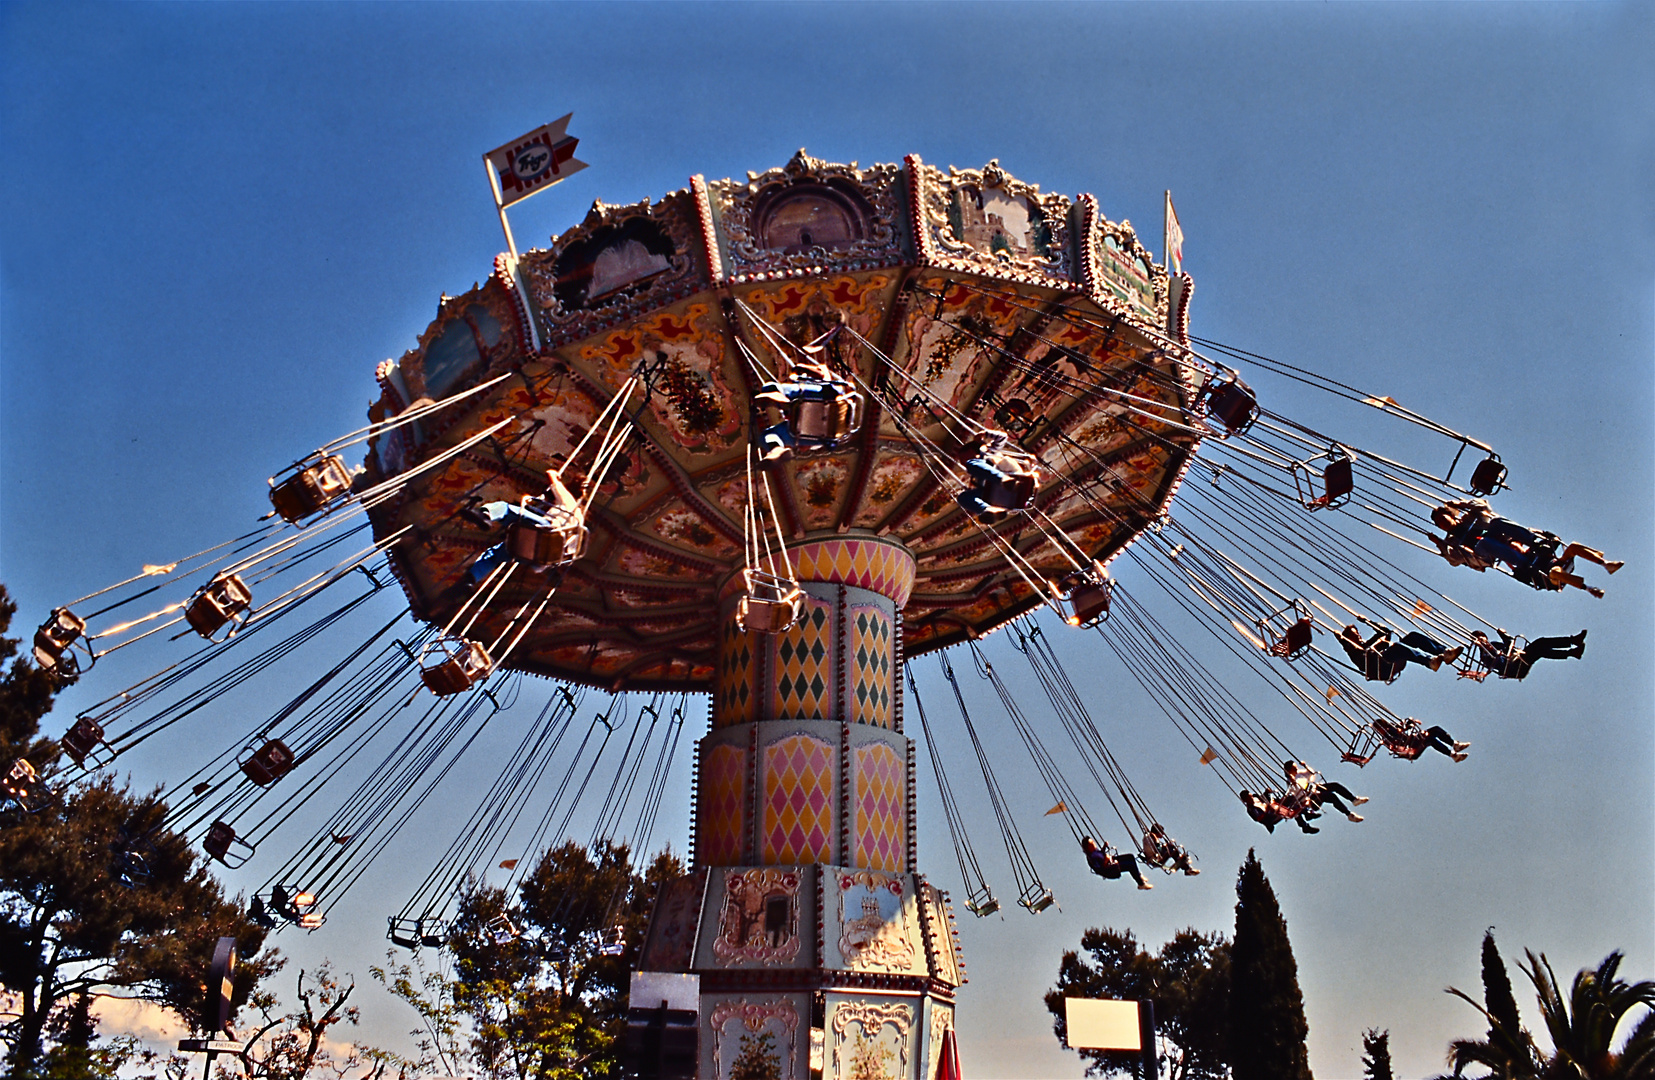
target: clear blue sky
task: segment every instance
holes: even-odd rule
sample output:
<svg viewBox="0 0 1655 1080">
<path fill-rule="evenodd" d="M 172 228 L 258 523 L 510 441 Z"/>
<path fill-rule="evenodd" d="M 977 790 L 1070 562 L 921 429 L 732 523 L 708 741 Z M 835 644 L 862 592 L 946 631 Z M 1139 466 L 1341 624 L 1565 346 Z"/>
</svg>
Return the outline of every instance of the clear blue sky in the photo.
<svg viewBox="0 0 1655 1080">
<path fill-rule="evenodd" d="M 1475 1014 L 1440 991 L 1477 985 L 1477 941 L 1492 924 L 1509 956 L 1531 946 L 1568 972 L 1623 947 L 1632 976 L 1655 976 L 1655 814 L 1652 807 L 1651 392 L 1655 310 L 1655 7 L 1612 4 L 970 5 L 4 4 L 0 13 L 0 571 L 31 626 L 56 602 L 243 530 L 265 508 L 264 478 L 286 461 L 361 423 L 375 363 L 410 348 L 444 292 L 459 293 L 486 274 L 500 243 L 479 154 L 568 110 L 590 169 L 513 212 L 524 247 L 578 221 L 595 197 L 616 204 L 783 163 L 800 145 L 826 159 L 980 166 L 990 158 L 1048 190 L 1095 193 L 1108 217 L 1132 219 L 1158 255 L 1161 191 L 1175 192 L 1196 280 L 1193 331 L 1376 389 L 1496 444 L 1515 474 L 1504 511 L 1630 560 L 1603 602 L 1427 567 L 1456 596 L 1528 634 L 1592 631 L 1585 661 L 1546 665 L 1522 685 L 1405 678 L 1387 700 L 1476 742 L 1468 763 L 1378 761 L 1350 783 L 1373 798 L 1367 823 L 1268 836 L 1247 820 L 1119 670 L 1064 642 L 1097 712 L 1121 726 L 1115 751 L 1208 870 L 1142 894 L 1089 880 L 1062 831 L 1023 804 L 1026 834 L 1064 909 L 962 925 L 970 981 L 959 1018 L 968 1077 L 1080 1076 L 1078 1059 L 1057 1047 L 1039 997 L 1085 926 L 1129 926 L 1153 945 L 1180 927 L 1230 928 L 1234 868 L 1255 843 L 1281 899 L 1300 964 L 1318 1076 L 1357 1076 L 1361 1030 L 1389 1027 L 1400 1076 L 1437 1071 L 1448 1039 L 1478 1032 Z M 302 964 L 330 956 L 360 975 L 382 952 L 383 903 L 424 871 L 417 849 L 382 863 L 383 884 L 317 934 L 278 942 Z M 922 786 L 921 867 L 950 886 L 950 853 L 928 780 Z M 363 1000 L 367 1037 L 393 1043 L 414 1019 L 375 991 Z M 1291 414 L 1336 425 L 1342 413 L 1259 378 Z M 682 850 L 687 789 L 681 767 L 668 798 L 672 836 Z M 174 775 L 164 758 L 133 758 L 133 781 L 146 786 Z"/>
</svg>

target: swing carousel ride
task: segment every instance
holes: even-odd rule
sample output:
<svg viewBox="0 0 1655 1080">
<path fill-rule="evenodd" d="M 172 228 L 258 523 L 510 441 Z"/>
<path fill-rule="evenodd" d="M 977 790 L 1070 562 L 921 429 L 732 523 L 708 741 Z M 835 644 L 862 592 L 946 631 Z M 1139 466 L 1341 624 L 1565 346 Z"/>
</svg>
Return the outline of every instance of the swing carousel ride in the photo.
<svg viewBox="0 0 1655 1080">
<path fill-rule="evenodd" d="M 1001 170 L 828 164 L 801 152 L 783 167 L 592 212 L 542 250 L 498 258 L 487 281 L 441 303 L 414 350 L 380 365 L 368 425 L 297 461 L 269 481 L 272 512 L 248 533 L 54 609 L 34 639 L 37 663 L 84 679 L 99 658 L 128 647 L 162 653 L 160 669 L 81 712 L 60 745 L 72 767 L 93 770 L 168 732 L 218 751 L 169 787 L 169 824 L 226 866 L 261 873 L 252 909 L 266 923 L 315 929 L 448 777 L 487 723 L 507 712 L 521 741 L 480 797 L 438 796 L 454 837 L 389 924 L 394 943 L 442 948 L 459 891 L 519 864 L 596 807 L 592 837 L 646 850 L 694 694 L 709 699 L 709 728 L 694 746 L 689 873 L 660 887 L 636 971 L 697 975 L 698 1076 L 723 1077 L 766 1036 L 781 1075 L 935 1076 L 951 1070 L 953 998 L 964 977 L 948 895 L 915 869 L 915 752 L 904 719 L 917 714 L 971 914 L 1001 909 L 988 879 L 1009 869 L 1017 905 L 1037 914 L 1053 902 L 1014 819 L 1053 804 L 1102 877 L 1199 871 L 1109 746 L 1113 717 L 1072 681 L 1052 638 L 1086 634 L 1138 680 L 1200 763 L 1269 829 L 1365 802 L 1306 762 L 1464 756 L 1468 743 L 1390 711 L 1373 691 L 1409 665 L 1520 679 L 1535 659 L 1580 655 L 1584 639 L 1512 639 L 1393 560 L 1407 546 L 1545 591 L 1589 586 L 1574 565 L 1602 555 L 1493 513 L 1506 470 L 1490 447 L 1394 403 L 1301 368 L 1188 335 L 1189 276 L 1156 264 L 1128 224 L 1106 220 L 1093 197 L 1050 194 Z M 1393 419 L 1401 450 L 1362 449 L 1271 411 L 1242 378 L 1243 365 Z M 1036 807 L 1002 788 L 979 731 L 1009 722 L 1047 788 Z M 26 811 L 53 799 L 53 772 L 23 759 L 10 765 L 5 792 Z M 962 798 L 988 807 L 1010 866 L 985 868 L 966 830 Z M 910 669 L 932 652 L 953 702 L 927 710 Z M 272 712 L 255 690 L 280 666 L 304 668 L 303 687 Z M 143 887 L 145 838 L 127 836 L 110 855 L 126 884 Z M 1001 670 L 1027 663 L 1046 701 L 1017 700 Z M 1220 647 L 1196 649 L 1188 627 L 1209 629 Z M 627 948 L 605 931 L 591 949 Z M 484 932 L 515 934 L 508 914 Z"/>
</svg>

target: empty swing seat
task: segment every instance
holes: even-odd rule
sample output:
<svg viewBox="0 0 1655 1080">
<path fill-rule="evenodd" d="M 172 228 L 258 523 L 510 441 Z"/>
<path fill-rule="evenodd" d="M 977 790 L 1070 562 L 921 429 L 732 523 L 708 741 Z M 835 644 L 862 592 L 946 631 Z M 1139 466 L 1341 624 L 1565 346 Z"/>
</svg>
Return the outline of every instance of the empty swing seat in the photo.
<svg viewBox="0 0 1655 1080">
<path fill-rule="evenodd" d="M 506 915 L 502 914 L 489 920 L 483 927 L 483 936 L 491 943 L 497 945 L 504 945 L 515 939 L 519 934 L 517 929 Z"/>
<path fill-rule="evenodd" d="M 45 785 L 32 765 L 26 758 L 18 758 L 4 776 L 0 778 L 0 792 L 15 800 L 26 813 L 34 813 L 44 808 L 48 792 Z"/>
<path fill-rule="evenodd" d="M 83 717 L 76 722 L 62 738 L 59 743 L 65 754 L 77 765 L 83 764 L 88 756 L 103 742 L 104 730 L 96 721 L 89 717 Z"/>
<path fill-rule="evenodd" d="M 446 638 L 433 643 L 427 651 L 421 677 L 424 684 L 438 696 L 446 696 L 466 691 L 493 671 L 493 662 L 485 648 L 480 643 L 461 638 Z"/>
<path fill-rule="evenodd" d="M 185 610 L 187 623 L 202 637 L 212 640 L 214 634 L 250 610 L 252 597 L 250 590 L 238 574 L 224 573 L 215 577 L 192 598 Z"/>
<path fill-rule="evenodd" d="M 51 670 L 61 666 L 68 675 L 78 673 L 78 664 L 71 659 L 65 664 L 65 655 L 86 629 L 85 621 L 65 608 L 57 608 L 52 611 L 46 621 L 38 628 L 34 638 L 33 655 L 36 665 L 43 670 Z"/>
<path fill-rule="evenodd" d="M 1323 494 L 1320 501 L 1321 506 L 1331 507 L 1338 500 L 1349 496 L 1354 490 L 1353 467 L 1352 459 L 1348 457 L 1340 457 L 1331 461 L 1323 471 Z"/>
<path fill-rule="evenodd" d="M 280 739 L 271 739 L 245 761 L 240 763 L 240 768 L 253 783 L 261 787 L 268 786 L 292 771 L 296 764 L 296 757 L 291 749 Z"/>
<path fill-rule="evenodd" d="M 736 621 L 743 630 L 771 634 L 780 633 L 792 627 L 798 620 L 802 611 L 803 593 L 797 583 L 787 578 L 761 571 L 744 569 L 746 593 L 739 602 Z"/>
<path fill-rule="evenodd" d="M 1507 468 L 1496 455 L 1491 454 L 1488 458 L 1479 463 L 1474 470 L 1468 486 L 1473 493 L 1480 496 L 1487 496 L 1502 488 L 1507 475 Z"/>
<path fill-rule="evenodd" d="M 213 822 L 202 842 L 203 850 L 213 858 L 232 869 L 239 868 L 256 852 L 253 845 L 238 837 L 232 825 L 220 819 Z"/>
<path fill-rule="evenodd" d="M 1216 377 L 1206 384 L 1201 395 L 1209 415 L 1219 420 L 1230 435 L 1243 433 L 1257 418 L 1257 403 L 1256 396 L 1248 385 L 1237 378 L 1220 379 Z"/>
<path fill-rule="evenodd" d="M 351 486 L 350 472 L 341 457 L 329 455 L 301 468 L 280 482 L 271 480 L 270 499 L 275 510 L 286 521 L 295 522 L 323 511 L 332 503 L 349 493 Z"/>
<path fill-rule="evenodd" d="M 1076 572 L 1066 583 L 1072 613 L 1066 621 L 1072 626 L 1090 628 L 1105 620 L 1108 615 L 1112 593 L 1112 582 L 1098 564 L 1094 563 L 1093 568 Z"/>
<path fill-rule="evenodd" d="M 1306 616 L 1291 624 L 1272 647 L 1271 652 L 1288 660 L 1295 659 L 1309 649 L 1313 640 L 1313 620 Z"/>
</svg>

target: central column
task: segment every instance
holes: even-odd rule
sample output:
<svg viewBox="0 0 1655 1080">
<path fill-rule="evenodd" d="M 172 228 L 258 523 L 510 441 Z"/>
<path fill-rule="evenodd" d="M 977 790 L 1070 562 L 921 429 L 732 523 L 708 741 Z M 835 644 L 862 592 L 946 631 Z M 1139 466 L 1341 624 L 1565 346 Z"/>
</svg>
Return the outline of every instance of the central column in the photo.
<svg viewBox="0 0 1655 1080">
<path fill-rule="evenodd" d="M 721 634 L 708 735 L 698 743 L 691 874 L 662 889 L 639 964 L 641 972 L 685 972 L 699 976 L 699 1068 L 703 1080 L 760 1075 L 781 1080 L 868 1075 L 930 1080 L 952 1023 L 953 991 L 963 980 L 946 897 L 913 872 L 913 747 L 901 731 L 901 610 L 913 585 L 915 564 L 906 548 L 874 534 L 808 536 L 788 549 L 805 597 L 800 619 L 786 633 L 747 633 L 735 622 L 742 580 L 735 576 L 719 594 Z"/>
<path fill-rule="evenodd" d="M 770 635 L 742 631 L 736 620 L 740 578 L 728 584 L 720 601 L 722 629 L 712 708 L 712 732 L 701 744 L 701 768 L 696 811 L 695 860 L 699 866 L 828 864 L 895 872 L 911 869 L 909 741 L 901 735 L 898 677 L 899 613 L 914 580 L 914 562 L 905 548 L 876 537 L 835 537 L 801 543 L 788 551 L 805 596 L 800 619 L 788 632 Z"/>
</svg>

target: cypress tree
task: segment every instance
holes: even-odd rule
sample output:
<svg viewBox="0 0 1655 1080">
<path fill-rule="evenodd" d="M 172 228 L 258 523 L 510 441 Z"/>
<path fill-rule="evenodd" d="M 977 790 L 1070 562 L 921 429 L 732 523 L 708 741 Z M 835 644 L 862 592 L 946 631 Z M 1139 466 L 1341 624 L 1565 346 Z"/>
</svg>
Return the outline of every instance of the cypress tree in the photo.
<svg viewBox="0 0 1655 1080">
<path fill-rule="evenodd" d="M 1523 1029 L 1509 976 L 1490 928 L 1483 939 L 1481 957 L 1486 1007 L 1494 1022 L 1505 1029 L 1508 1038 L 1516 1037 Z M 1500 1033 L 1492 1026 L 1488 1036 L 1492 1042 L 1500 1038 Z"/>
<path fill-rule="evenodd" d="M 1234 1080 L 1311 1080 L 1306 1043 L 1308 1031 L 1293 953 L 1277 899 L 1252 849 L 1238 875 L 1235 937 L 1232 945 L 1229 1020 L 1229 1046 Z"/>
</svg>

